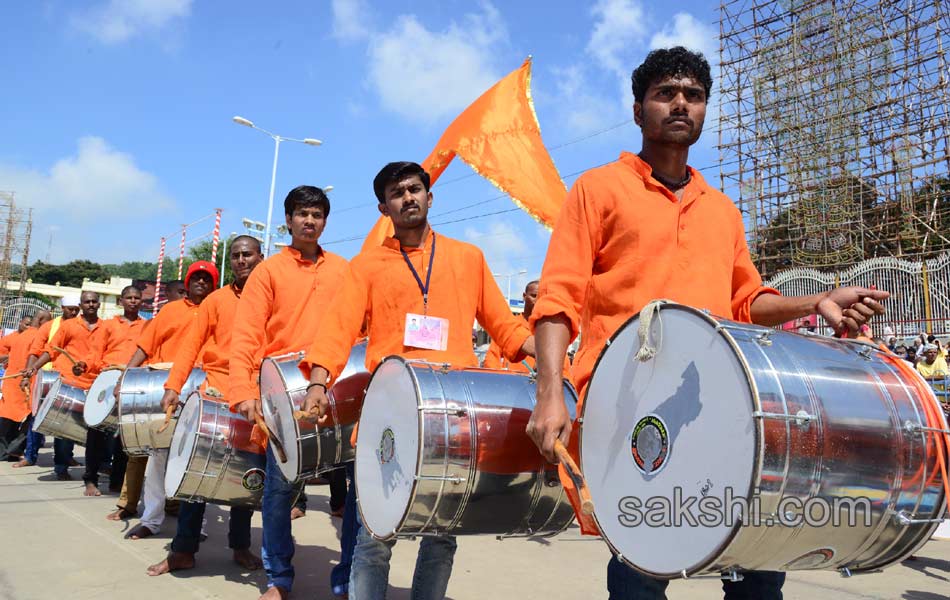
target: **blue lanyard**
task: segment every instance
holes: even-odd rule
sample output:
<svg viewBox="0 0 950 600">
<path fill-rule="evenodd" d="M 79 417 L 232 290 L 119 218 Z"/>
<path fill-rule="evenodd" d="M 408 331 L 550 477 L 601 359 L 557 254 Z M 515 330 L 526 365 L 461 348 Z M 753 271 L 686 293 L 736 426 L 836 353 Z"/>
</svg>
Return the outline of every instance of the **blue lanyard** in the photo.
<svg viewBox="0 0 950 600">
<path fill-rule="evenodd" d="M 416 281 L 423 296 L 424 308 L 424 315 L 427 311 L 428 294 L 434 259 L 436 243 L 436 237 L 434 232 L 432 232 L 432 245 L 425 284 L 423 285 L 421 278 L 411 262 L 407 253 L 400 246 L 400 250 L 404 259 Z"/>
</svg>

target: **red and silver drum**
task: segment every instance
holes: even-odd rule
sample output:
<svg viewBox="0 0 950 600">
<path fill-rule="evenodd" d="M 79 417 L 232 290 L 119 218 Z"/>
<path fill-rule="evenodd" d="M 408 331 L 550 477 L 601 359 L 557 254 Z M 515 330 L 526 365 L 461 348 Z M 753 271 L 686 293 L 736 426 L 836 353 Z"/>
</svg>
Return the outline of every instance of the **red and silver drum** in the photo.
<svg viewBox="0 0 950 600">
<path fill-rule="evenodd" d="M 359 508 L 364 526 L 377 539 L 423 535 L 493 534 L 499 536 L 555 535 L 566 528 L 575 518 L 560 482 L 556 467 L 545 461 L 525 432 L 535 401 L 535 381 L 527 375 L 481 369 L 449 370 L 446 365 L 389 357 L 377 367 L 368 386 L 358 431 L 355 478 Z M 567 381 L 564 385 L 565 405 L 573 417 L 577 396 Z"/>
<path fill-rule="evenodd" d="M 297 366 L 305 353 L 297 353 L 265 359 L 262 364 L 260 378 L 262 409 L 267 426 L 283 443 L 288 459 L 286 463 L 278 462 L 281 472 L 289 482 L 304 480 L 355 458 L 355 452 L 351 444 L 351 435 L 359 416 L 370 375 L 365 368 L 366 345 L 364 341 L 352 348 L 346 367 L 328 392 L 329 418 L 323 424 L 294 420 L 294 411 L 302 408 L 308 383 Z"/>
<path fill-rule="evenodd" d="M 40 369 L 36 374 L 33 383 L 31 395 L 31 412 L 36 415 L 42 402 L 48 394 L 53 383 L 60 378 L 60 374 L 52 370 L 46 370 Z"/>
<path fill-rule="evenodd" d="M 632 318 L 613 335 L 600 356 L 585 395 L 580 438 L 581 468 L 591 491 L 597 522 L 605 540 L 622 561 L 642 573 L 663 579 L 756 570 L 839 569 L 843 574 L 881 569 L 905 558 L 925 543 L 943 515 L 945 500 L 933 435 L 948 426 L 930 390 L 914 371 L 872 345 L 814 336 L 805 336 L 710 317 L 702 311 L 671 303 L 660 303 L 644 310 L 644 345 L 640 340 L 641 317 Z"/>
<path fill-rule="evenodd" d="M 252 425 L 243 416 L 230 412 L 228 404 L 195 391 L 189 395 L 181 410 L 170 446 L 164 486 L 167 497 L 190 501 L 200 501 L 226 505 L 259 508 L 263 491 L 265 462 L 262 448 L 251 440 Z"/>
<path fill-rule="evenodd" d="M 119 415 L 119 430 L 124 449 L 130 455 L 147 455 L 151 449 L 166 449 L 170 446 L 177 414 L 172 417 L 173 421 L 168 427 L 164 427 L 166 416 L 161 404 L 164 393 L 164 384 L 168 378 L 169 370 L 150 367 L 139 367 L 126 370 L 120 382 Z M 197 390 L 204 381 L 206 375 L 199 369 L 193 369 L 183 388 L 180 397 L 187 398 L 190 393 Z"/>
<path fill-rule="evenodd" d="M 101 372 L 93 383 L 86 395 L 86 401 L 84 407 L 84 420 L 88 427 L 112 433 L 118 429 L 118 412 L 116 400 L 114 394 L 114 389 L 122 375 L 123 370 L 113 368 Z"/>
<path fill-rule="evenodd" d="M 34 421 L 33 430 L 39 433 L 70 440 L 80 443 L 85 445 L 87 428 L 83 415 L 86 398 L 85 391 L 63 382 L 61 378 L 57 378 L 52 385 L 48 394 L 40 406 Z"/>
</svg>

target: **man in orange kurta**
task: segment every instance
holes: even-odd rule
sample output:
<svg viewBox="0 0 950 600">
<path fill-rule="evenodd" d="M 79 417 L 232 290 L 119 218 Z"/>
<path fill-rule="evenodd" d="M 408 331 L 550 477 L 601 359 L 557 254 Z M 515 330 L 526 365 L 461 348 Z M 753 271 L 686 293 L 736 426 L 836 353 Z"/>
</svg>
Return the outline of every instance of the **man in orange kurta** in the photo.
<svg viewBox="0 0 950 600">
<path fill-rule="evenodd" d="M 185 340 L 179 349 L 164 387 L 163 407 L 178 405 L 182 389 L 201 356 L 206 379 L 204 386 L 208 399 L 218 398 L 226 390 L 232 333 L 236 311 L 242 291 L 249 275 L 263 259 L 260 242 L 251 236 L 243 235 L 232 240 L 229 250 L 230 265 L 234 278 L 234 282 L 209 294 L 200 305 L 196 323 L 188 329 Z M 205 512 L 205 502 L 184 502 L 180 509 L 176 533 L 166 558 L 146 569 L 149 575 L 155 576 L 178 570 L 193 568 L 200 543 L 200 531 Z M 252 509 L 236 506 L 230 509 L 228 541 L 236 563 L 249 570 L 260 569 L 262 561 L 250 551 Z"/>
<path fill-rule="evenodd" d="M 642 132 L 643 144 L 640 154 L 622 153 L 619 160 L 583 174 L 569 192 L 554 230 L 542 273 L 538 302 L 531 320 L 538 338 L 538 400 L 527 431 L 544 455 L 554 463 L 554 440 L 570 445 L 573 426 L 561 394 L 560 368 L 570 341 L 584 331 L 572 374 L 582 396 L 604 344 L 617 328 L 652 300 L 662 298 L 709 310 L 712 314 L 739 321 L 773 325 L 818 312 L 837 330 L 856 330 L 872 315 L 884 312 L 879 302 L 889 294 L 863 288 L 840 288 L 825 294 L 789 299 L 763 286 L 746 244 L 742 217 L 729 198 L 706 183 L 699 172 L 687 165 L 689 147 L 699 139 L 712 82 L 708 63 L 702 56 L 680 47 L 652 52 L 633 73 L 634 117 Z M 611 600 L 665 598 L 667 583 L 638 573 L 613 556 L 608 566 L 608 588 Z M 780 598 L 785 574 L 770 572 L 749 572 L 742 582 L 724 582 L 726 592 L 752 598 Z M 589 519 L 578 516 L 585 533 L 597 531 Z"/>
<path fill-rule="evenodd" d="M 534 353 L 533 339 L 524 320 L 512 315 L 479 248 L 433 232 L 426 218 L 432 202 L 428 175 L 417 163 L 403 162 L 387 164 L 373 180 L 380 212 L 392 220 L 395 236 L 353 258 L 338 297 L 328 306 L 316 336 L 301 366 L 311 382 L 303 410 L 325 413 L 329 405 L 325 390 L 341 372 L 366 322 L 368 338 L 366 365 L 370 373 L 385 356 L 393 355 L 450 364 L 457 368 L 479 366 L 471 344 L 471 325 L 477 319 L 499 343 L 505 357 L 514 362 Z M 380 568 L 379 561 L 390 553 L 395 541 L 383 542 L 373 538 L 359 526 L 348 592 L 359 598 L 377 598 L 385 595 L 389 568 Z M 441 597 L 445 592 L 456 547 L 454 536 L 425 537 L 420 545 L 412 596 L 417 597 Z M 427 339 L 419 333 L 436 326 L 442 331 L 441 340 Z"/>
<path fill-rule="evenodd" d="M 102 361 L 108 342 L 110 331 L 110 325 L 99 318 L 100 299 L 96 292 L 86 291 L 81 293 L 81 317 L 64 322 L 48 343 L 34 366 L 41 366 L 51 359 L 55 368 L 61 375 L 63 383 L 87 392 L 104 365 Z M 98 472 L 106 449 L 107 435 L 100 430 L 89 428 L 86 433 L 85 468 L 83 479 L 85 485 L 84 496 L 100 496 Z"/>
<path fill-rule="evenodd" d="M 18 455 L 21 444 L 15 441 L 22 433 L 25 439 L 31 430 L 32 420 L 30 400 L 25 391 L 20 385 L 20 380 L 11 375 L 25 371 L 29 354 L 29 349 L 41 326 L 52 318 L 48 311 L 42 310 L 36 313 L 25 330 L 16 332 L 16 337 L 9 343 L 9 351 L 0 357 L 7 360 L 6 374 L 11 377 L 2 381 L 0 404 L 0 460 L 9 459 Z M 19 467 L 35 465 L 37 449 L 28 447 L 22 458 L 15 466 Z"/>
<path fill-rule="evenodd" d="M 146 363 L 153 365 L 171 362 L 185 342 L 189 330 L 196 323 L 200 304 L 217 286 L 219 276 L 216 266 L 208 261 L 197 261 L 189 267 L 185 280 L 188 297 L 166 304 L 145 328 L 138 341 L 138 346 L 125 369 L 138 367 Z M 129 539 L 136 540 L 152 536 L 159 531 L 165 516 L 164 508 L 165 504 L 164 479 L 168 453 L 167 449 L 153 450 L 147 460 L 143 490 L 144 509 L 141 521 L 126 534 Z M 128 511 L 135 508 L 129 503 L 123 510 Z M 109 517 L 120 516 L 115 511 Z"/>
<path fill-rule="evenodd" d="M 61 300 L 62 315 L 55 318 L 41 326 L 29 350 L 29 356 L 25 376 L 21 381 L 21 387 L 25 390 L 29 388 L 31 384 L 39 386 L 39 382 L 34 380 L 36 370 L 34 366 L 39 356 L 43 352 L 46 345 L 64 322 L 77 317 L 80 311 L 80 297 L 76 295 L 66 295 Z M 57 480 L 71 480 L 68 471 L 68 467 L 80 465 L 73 459 L 74 441 L 60 438 L 54 438 L 54 472 Z M 28 446 L 39 448 L 45 444 L 45 437 L 31 430 Z M 53 371 L 52 362 L 43 366 L 44 370 Z"/>
<path fill-rule="evenodd" d="M 252 422 L 262 417 L 258 373 L 262 358 L 303 351 L 312 343 L 325 308 L 336 294 L 347 267 L 345 259 L 320 247 L 319 239 L 325 228 L 330 210 L 329 200 L 321 189 L 311 186 L 300 186 L 289 192 L 284 202 L 285 221 L 292 238 L 291 244 L 263 262 L 249 277 L 239 302 L 232 336 L 227 397 L 232 411 L 239 412 Z M 291 521 L 291 504 L 298 488 L 283 477 L 276 463 L 272 450 L 268 448 L 262 504 L 263 542 L 268 589 L 261 598 L 286 598 L 290 593 L 295 575 L 292 561 L 294 554 Z"/>
</svg>

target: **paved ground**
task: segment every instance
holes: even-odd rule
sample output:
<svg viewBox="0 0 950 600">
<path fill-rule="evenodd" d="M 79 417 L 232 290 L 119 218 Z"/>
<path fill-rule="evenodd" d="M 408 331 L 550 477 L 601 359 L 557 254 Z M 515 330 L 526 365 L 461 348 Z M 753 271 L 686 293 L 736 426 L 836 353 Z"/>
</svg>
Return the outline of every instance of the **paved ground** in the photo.
<svg viewBox="0 0 950 600">
<path fill-rule="evenodd" d="M 107 521 L 105 517 L 116 497 L 83 498 L 80 481 L 56 482 L 52 477 L 51 456 L 46 450 L 38 467 L 13 470 L 8 463 L 0 466 L 0 599 L 24 600 L 58 598 L 127 598 L 133 600 L 256 598 L 265 580 L 262 572 L 246 573 L 232 563 L 226 546 L 227 510 L 208 506 L 210 540 L 203 544 L 196 569 L 172 576 L 147 577 L 145 568 L 163 557 L 174 530 L 174 518 L 168 518 L 159 537 L 133 542 L 122 539 L 130 524 Z M 448 596 L 456 600 L 515 598 L 519 600 L 606 598 L 604 578 L 608 550 L 600 540 L 580 537 L 574 529 L 552 540 L 508 540 L 501 542 L 489 537 L 463 538 L 460 543 Z M 832 572 L 800 572 L 790 574 L 784 591 L 787 599 L 831 598 L 835 600 L 872 599 L 932 600 L 950 598 L 950 542 L 932 541 L 920 551 L 918 560 L 893 567 L 883 573 L 843 578 Z M 295 598 L 329 598 L 328 573 L 338 556 L 338 520 L 328 517 L 326 486 L 308 487 L 310 509 L 306 518 L 293 522 L 297 542 Z M 394 552 L 389 599 L 408 600 L 416 544 L 401 541 Z M 671 584 L 669 595 L 672 599 L 720 598 L 718 581 L 681 581 Z M 253 542 L 259 549 L 261 520 L 256 515 L 253 525 Z M 78 480 L 82 469 L 71 470 Z"/>
</svg>

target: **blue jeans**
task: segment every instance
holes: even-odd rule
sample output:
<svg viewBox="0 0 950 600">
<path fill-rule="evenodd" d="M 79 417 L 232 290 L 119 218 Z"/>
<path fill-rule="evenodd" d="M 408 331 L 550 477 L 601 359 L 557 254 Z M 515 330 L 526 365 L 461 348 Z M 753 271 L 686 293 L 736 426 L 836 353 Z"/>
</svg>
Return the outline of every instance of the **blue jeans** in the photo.
<svg viewBox="0 0 950 600">
<path fill-rule="evenodd" d="M 31 463 L 36 463 L 38 459 L 38 451 L 45 446 L 45 436 L 32 430 L 33 420 L 33 415 L 29 416 L 27 421 L 28 427 L 27 444 L 24 453 L 24 459 Z"/>
<path fill-rule="evenodd" d="M 206 506 L 205 502 L 182 502 L 180 506 L 176 534 L 171 543 L 171 551 L 194 554 L 199 551 L 201 528 Z M 230 512 L 228 542 L 228 547 L 234 550 L 245 550 L 250 548 L 251 542 L 251 520 L 254 510 L 244 507 L 231 507 Z"/>
<path fill-rule="evenodd" d="M 347 594 L 358 529 L 354 471 L 354 464 L 351 462 L 346 464 L 346 474 L 348 485 L 345 500 L 340 542 L 341 546 L 341 554 L 339 562 L 332 570 L 330 578 L 331 588 L 334 594 L 339 595 Z"/>
<path fill-rule="evenodd" d="M 75 442 L 59 438 L 54 438 L 54 472 L 58 475 L 62 475 L 68 473 L 69 463 L 74 458 L 74 448 Z"/>
<path fill-rule="evenodd" d="M 670 581 L 656 579 L 643 575 L 619 561 L 616 556 L 612 556 L 608 564 L 607 573 L 607 583 L 610 600 L 666 600 L 665 591 Z M 782 587 L 785 580 L 785 573 L 768 571 L 743 572 L 743 580 L 739 582 L 722 581 L 724 600 L 783 600 Z"/>
<path fill-rule="evenodd" d="M 266 454 L 265 478 L 261 509 L 263 529 L 262 552 L 261 557 L 268 576 L 268 587 L 279 587 L 291 592 L 295 573 L 292 563 L 295 550 L 292 534 L 290 512 L 298 490 L 296 486 L 290 483 L 283 477 L 269 444 Z"/>
<path fill-rule="evenodd" d="M 359 527 L 352 563 L 349 591 L 349 600 L 383 600 L 386 596 L 392 551 L 396 540 L 382 541 L 373 539 L 357 517 Z M 415 600 L 442 600 L 445 596 L 457 546 L 455 536 L 424 536 L 421 542 L 414 571 L 410 599 Z"/>
</svg>

